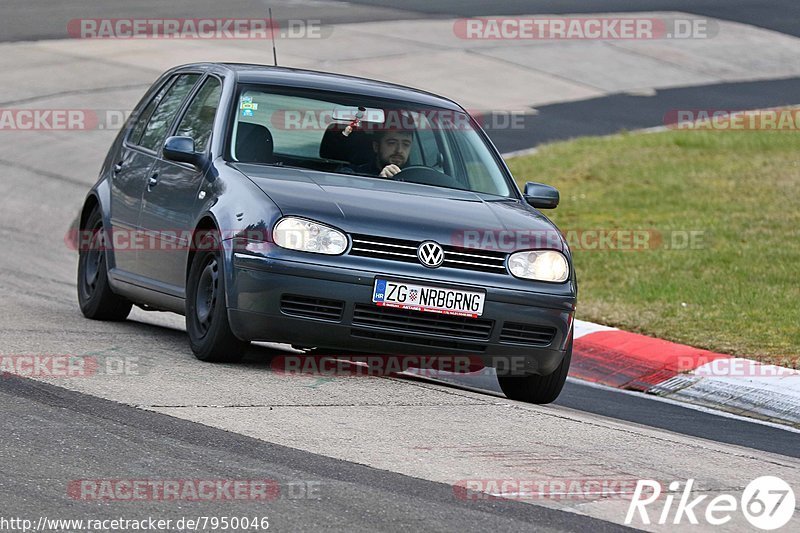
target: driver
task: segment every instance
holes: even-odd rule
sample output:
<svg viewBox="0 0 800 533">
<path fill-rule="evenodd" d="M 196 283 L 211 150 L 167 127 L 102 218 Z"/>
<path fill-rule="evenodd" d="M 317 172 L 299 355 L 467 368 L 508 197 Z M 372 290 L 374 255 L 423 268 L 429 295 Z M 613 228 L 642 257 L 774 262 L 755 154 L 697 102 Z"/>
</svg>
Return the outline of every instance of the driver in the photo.
<svg viewBox="0 0 800 533">
<path fill-rule="evenodd" d="M 352 168 L 355 173 L 372 175 L 386 178 L 390 178 L 399 173 L 407 164 L 413 141 L 413 131 L 404 129 L 388 129 L 377 133 L 372 145 L 375 156 L 372 160 L 366 163 Z"/>
</svg>

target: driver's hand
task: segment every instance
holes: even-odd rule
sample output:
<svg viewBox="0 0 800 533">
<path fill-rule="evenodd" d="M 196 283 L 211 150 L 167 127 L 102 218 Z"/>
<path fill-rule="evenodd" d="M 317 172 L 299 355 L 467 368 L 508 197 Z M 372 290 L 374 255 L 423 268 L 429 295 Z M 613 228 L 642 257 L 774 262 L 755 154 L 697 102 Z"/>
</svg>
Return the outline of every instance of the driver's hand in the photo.
<svg viewBox="0 0 800 533">
<path fill-rule="evenodd" d="M 390 164 L 383 168 L 379 175 L 380 177 L 387 178 L 392 177 L 397 174 L 402 170 L 398 165 Z"/>
</svg>

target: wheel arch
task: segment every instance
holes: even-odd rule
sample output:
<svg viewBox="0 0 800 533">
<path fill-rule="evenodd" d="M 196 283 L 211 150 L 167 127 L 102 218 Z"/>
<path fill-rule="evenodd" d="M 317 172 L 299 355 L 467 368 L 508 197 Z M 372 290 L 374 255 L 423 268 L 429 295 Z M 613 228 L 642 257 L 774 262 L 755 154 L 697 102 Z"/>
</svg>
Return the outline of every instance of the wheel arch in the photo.
<svg viewBox="0 0 800 533">
<path fill-rule="evenodd" d="M 196 254 L 197 248 L 197 243 L 196 241 L 198 233 L 204 231 L 211 231 L 215 230 L 219 231 L 219 225 L 213 215 L 209 213 L 206 213 L 199 219 L 192 232 L 192 238 L 185 269 L 185 282 L 188 282 L 188 279 L 192 263 Z"/>
<path fill-rule="evenodd" d="M 110 190 L 107 181 L 101 179 L 89 192 L 85 198 L 78 217 L 78 243 L 80 246 L 82 231 L 84 230 L 89 217 L 93 210 L 99 208 L 104 228 L 112 228 L 111 224 L 110 203 Z M 116 266 L 114 246 L 107 246 L 105 250 L 106 260 L 106 267 L 110 270 Z M 110 280 L 112 287 L 114 287 L 113 280 Z"/>
<path fill-rule="evenodd" d="M 98 198 L 95 193 L 90 193 L 85 200 L 79 216 L 79 223 L 78 230 L 86 230 L 86 223 L 91 212 L 99 206 L 100 202 Z"/>
<path fill-rule="evenodd" d="M 224 282 L 224 299 L 226 308 L 226 312 L 230 312 L 230 302 L 237 300 L 232 296 L 232 292 L 235 291 L 234 284 L 233 261 L 233 252 L 231 246 L 231 240 L 226 240 L 217 217 L 210 211 L 203 214 L 199 219 L 192 232 L 192 239 L 190 249 L 187 258 L 185 277 L 186 296 L 187 302 L 189 297 L 189 278 L 191 268 L 198 250 L 197 241 L 197 235 L 203 231 L 216 231 L 220 232 L 220 256 Z M 234 334 L 240 339 L 244 339 L 237 330 L 234 324 L 230 324 Z"/>
</svg>

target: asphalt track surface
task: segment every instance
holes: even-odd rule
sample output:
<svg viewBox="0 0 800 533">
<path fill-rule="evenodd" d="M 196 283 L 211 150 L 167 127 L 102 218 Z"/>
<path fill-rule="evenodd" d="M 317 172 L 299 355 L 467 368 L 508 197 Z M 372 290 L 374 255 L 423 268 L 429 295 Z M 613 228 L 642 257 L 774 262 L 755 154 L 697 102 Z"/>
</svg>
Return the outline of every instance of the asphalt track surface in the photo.
<svg viewBox="0 0 800 533">
<path fill-rule="evenodd" d="M 692 109 L 763 109 L 797 104 L 800 100 L 800 78 L 783 79 L 720 84 L 657 90 L 653 96 L 641 96 L 626 94 L 617 94 L 588 100 L 537 107 L 538 114 L 525 116 L 522 129 L 486 129 L 497 147 L 504 153 L 527 149 L 544 143 L 583 136 L 606 135 L 622 131 L 660 127 L 665 124 L 665 110 Z"/>
<path fill-rule="evenodd" d="M 797 36 L 800 32 L 797 22 L 800 18 L 800 4 L 792 0 L 504 0 L 489 2 L 482 0 L 451 0 L 432 2 L 424 0 L 407 0 L 400 2 L 392 0 L 352 0 L 351 3 L 374 7 L 400 7 L 405 10 L 439 16 L 460 16 L 465 17 L 499 15 L 596 13 L 660 11 L 677 11 L 745 23 Z"/>
<path fill-rule="evenodd" d="M 621 531 L 626 528 L 588 517 L 508 500 L 467 501 L 454 498 L 452 487 L 313 454 L 141 410 L 34 381 L 8 377 L 0 382 L 0 399 L 5 414 L 0 423 L 5 448 L 14 443 L 15 452 L 0 453 L 0 469 L 4 473 L 0 489 L 5 515 L 75 519 L 145 518 L 150 516 L 177 521 L 182 517 L 209 516 L 269 517 L 271 531 L 400 531 L 409 527 L 434 531 L 518 531 L 534 529 L 547 532 L 586 530 L 602 532 Z M 131 479 L 146 479 L 156 469 L 165 479 L 267 479 L 280 483 L 280 496 L 266 501 L 189 502 L 180 507 L 169 501 L 155 501 L 137 505 L 132 512 L 130 502 L 91 502 L 96 505 L 64 499 L 65 484 L 54 480 L 85 479 L 87 470 L 104 471 L 114 464 L 126 464 Z"/>
<path fill-rule="evenodd" d="M 67 0 L 55 3 L 44 0 L 7 0 L 0 9 L 0 42 L 67 38 L 67 25 L 70 20 L 81 18 L 172 17 L 219 17 L 238 18 L 265 17 L 267 7 L 272 7 L 277 21 L 314 19 L 326 25 L 342 23 L 500 15 L 588 13 L 648 11 L 677 11 L 744 23 L 796 36 L 800 36 L 800 2 L 793 0 L 638 0 L 602 0 L 589 2 L 582 0 L 505 0 L 489 2 L 481 0 L 449 0 L 433 2 L 422 0 L 357 0 L 350 2 L 303 0 L 276 3 L 268 0 L 177 0 L 166 3 L 153 0 L 132 3 L 119 0 Z M 543 143 L 590 135 L 603 135 L 628 130 L 663 126 L 665 109 L 754 109 L 798 104 L 800 78 L 729 83 L 662 90 L 648 96 L 616 95 L 593 99 L 538 107 L 537 114 L 525 114 L 523 129 L 486 129 L 498 149 L 505 153 L 526 149 Z"/>
<path fill-rule="evenodd" d="M 273 1 L 265 0 L 174 0 L 167 2 L 148 0 L 133 2 L 122 0 L 4 0 L 2 8 L 3 16 L 0 20 L 0 41 L 54 39 L 66 38 L 66 22 L 75 18 L 134 17 L 206 17 L 264 17 L 268 7 L 272 7 L 274 19 L 281 20 L 310 18 L 322 20 L 324 24 L 443 17 L 463 17 L 497 15 L 552 14 L 648 11 L 678 11 L 745 23 L 800 37 L 800 3 L 793 0 L 517 0 L 488 1 L 484 0 L 354 0 L 346 2 L 319 2 L 312 0 Z"/>
<path fill-rule="evenodd" d="M 453 497 L 453 489 L 419 467 L 372 459 L 358 459 L 336 447 L 337 437 L 330 424 L 354 424 L 357 416 L 390 426 L 401 411 L 375 412 L 408 401 L 409 419 L 425 427 L 432 415 L 418 395 L 431 395 L 442 425 L 469 446 L 486 445 L 480 431 L 488 419 L 471 415 L 474 402 L 487 409 L 499 407 L 491 393 L 474 394 L 452 386 L 394 377 L 317 384 L 277 377 L 267 362 L 274 350 L 255 345 L 244 364 L 237 367 L 204 365 L 193 360 L 177 321 L 138 311 L 123 324 L 95 324 L 80 317 L 74 292 L 75 256 L 57 246 L 92 178 L 36 169 L 42 143 L 5 137 L 6 150 L 30 155 L 28 165 L 3 159 L 6 192 L 0 201 L 0 228 L 4 249 L 0 262 L 4 298 L 0 304 L 0 353 L 111 353 L 137 356 L 144 375 L 103 380 L 42 382 L 10 377 L 0 378 L 0 495 L 3 499 L 3 515 L 72 518 L 215 515 L 270 515 L 271 530 L 387 530 L 608 531 L 622 528 L 610 522 L 533 503 L 507 501 L 465 502 Z M 694 449 L 694 457 L 652 457 L 667 472 L 691 475 L 718 462 L 724 487 L 728 461 L 750 467 L 749 478 L 768 473 L 769 465 L 796 471 L 800 454 L 798 433 L 571 381 L 553 407 L 510 406 L 510 413 L 550 420 L 529 453 L 544 463 L 568 457 L 578 465 L 577 445 L 596 446 L 596 456 L 582 460 L 586 464 L 611 464 L 622 455 L 647 455 L 646 447 L 667 444 L 682 453 Z M 85 478 L 155 478 L 189 479 L 276 479 L 284 488 L 297 481 L 320 483 L 320 499 L 281 497 L 265 506 L 261 503 L 85 502 L 66 497 L 67 482 Z M 163 3 L 51 2 L 13 0 L 4 4 L 0 27 L 4 41 L 63 37 L 64 20 L 87 16 L 87 5 L 95 17 L 152 14 L 155 9 L 162 16 L 249 16 L 262 2 L 181 2 Z M 525 12 L 581 12 L 584 2 L 475 2 L 404 2 L 373 2 L 367 10 L 293 1 L 280 7 L 285 18 L 319 17 L 330 21 L 385 20 L 445 15 L 511 14 Z M 530 129 L 563 132 L 522 146 L 496 138 L 505 150 L 524 148 L 543 141 L 587 132 L 606 133 L 630 126 L 642 127 L 661 123 L 664 103 L 648 108 L 654 97 L 615 96 L 597 100 L 541 108 Z M 791 33 L 797 2 L 753 2 L 638 2 L 635 9 L 675 9 L 746 22 Z M 800 87 L 796 79 L 703 88 L 676 89 L 659 93 L 656 97 L 694 103 L 710 90 L 709 102 L 720 108 L 720 97 L 760 106 L 781 104 Z M 389 436 L 354 432 L 351 446 L 368 455 L 378 448 L 387 456 L 397 453 Z M 265 428 L 256 438 L 244 430 L 224 430 L 226 422 L 192 413 L 219 409 L 227 419 Z M 92 169 L 104 148 L 82 146 L 67 155 L 54 148 L 50 157 L 91 158 Z M 583 424 L 585 438 L 608 437 L 593 443 L 558 440 L 575 423 Z M 408 424 L 394 435 L 424 446 L 427 439 Z M 629 2 L 592 2 L 592 11 L 631 10 Z M 277 383 L 281 391 L 265 401 L 250 401 L 252 394 Z M 320 417 L 318 433 L 296 431 L 308 418 Z M 348 406 L 350 419 L 330 423 L 330 411 Z M 266 418 L 272 410 L 296 409 L 278 420 Z M 639 115 L 618 120 L 633 105 Z M 715 450 L 713 460 L 702 450 Z M 641 473 L 629 465 L 633 477 Z M 619 515 L 605 517 L 618 523 Z"/>
</svg>

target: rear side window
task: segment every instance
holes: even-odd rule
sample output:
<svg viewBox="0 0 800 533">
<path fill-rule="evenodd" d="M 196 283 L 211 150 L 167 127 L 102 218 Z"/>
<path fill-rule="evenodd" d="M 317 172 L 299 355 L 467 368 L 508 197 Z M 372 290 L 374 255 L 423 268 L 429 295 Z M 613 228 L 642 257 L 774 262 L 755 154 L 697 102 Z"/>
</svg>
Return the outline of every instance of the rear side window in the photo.
<svg viewBox="0 0 800 533">
<path fill-rule="evenodd" d="M 158 150 L 159 145 L 163 143 L 170 126 L 174 121 L 183 101 L 199 78 L 200 74 L 185 74 L 179 76 L 160 101 L 150 117 L 138 144 L 143 147 L 154 151 Z"/>
<path fill-rule="evenodd" d="M 195 151 L 200 152 L 205 152 L 210 140 L 213 128 L 214 120 L 221 96 L 221 82 L 217 79 L 210 76 L 198 92 L 189 106 L 178 127 L 175 135 L 192 137 L 195 142 Z"/>
<path fill-rule="evenodd" d="M 274 151 L 289 156 L 311 158 L 319 157 L 321 140 L 330 122 L 330 115 L 336 104 L 325 100 L 305 98 L 258 91 L 244 91 L 241 96 L 238 123 L 252 123 L 274 130 L 273 135 Z"/>
</svg>

